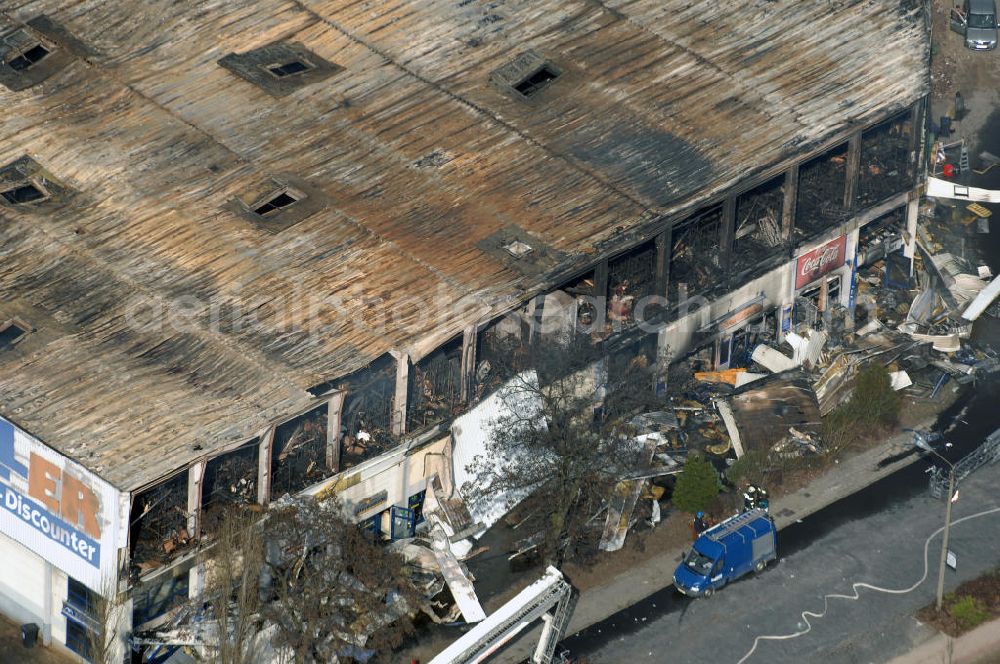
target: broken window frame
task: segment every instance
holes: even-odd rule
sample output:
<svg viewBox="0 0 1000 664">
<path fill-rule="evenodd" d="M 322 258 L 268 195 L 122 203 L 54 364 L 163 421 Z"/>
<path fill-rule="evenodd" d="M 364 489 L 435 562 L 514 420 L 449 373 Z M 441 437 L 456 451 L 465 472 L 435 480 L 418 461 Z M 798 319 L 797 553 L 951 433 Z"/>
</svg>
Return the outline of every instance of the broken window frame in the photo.
<svg viewBox="0 0 1000 664">
<path fill-rule="evenodd" d="M 860 141 L 860 166 L 856 197 L 857 204 L 861 208 L 871 207 L 893 196 L 909 190 L 913 185 L 911 151 L 911 135 L 914 130 L 912 110 L 907 109 L 862 131 Z M 878 152 L 886 146 L 876 138 L 884 132 L 886 141 L 894 141 L 895 145 L 889 148 L 891 164 L 878 161 Z M 872 168 L 879 168 L 879 174 L 873 173 Z"/>
<path fill-rule="evenodd" d="M 202 480 L 200 506 L 199 534 L 212 536 L 218 530 L 214 526 L 221 522 L 229 508 L 255 504 L 258 496 L 257 484 L 259 469 L 260 440 L 256 438 L 236 448 L 207 460 Z M 223 468 L 224 463 L 237 468 L 243 465 L 241 477 L 226 477 L 232 473 L 232 469 Z"/>
<path fill-rule="evenodd" d="M 530 99 L 549 86 L 561 76 L 561 72 L 549 62 L 543 62 L 534 68 L 527 75 L 523 76 L 517 81 L 512 83 L 511 87 L 517 94 L 526 99 Z M 546 75 L 542 80 L 535 82 L 534 79 L 544 72 Z"/>
<path fill-rule="evenodd" d="M 188 532 L 188 486 L 189 468 L 185 467 L 165 479 L 134 493 L 130 519 L 129 544 L 132 566 L 136 569 L 142 562 L 151 561 L 162 564 L 167 564 L 195 544 L 194 533 Z M 142 536 L 144 529 L 148 534 L 147 538 Z"/>
<path fill-rule="evenodd" d="M 902 206 L 893 209 L 860 227 L 857 246 L 858 268 L 866 267 L 883 258 L 889 254 L 903 247 L 906 230 L 906 206 Z"/>
<path fill-rule="evenodd" d="M 754 364 L 751 355 L 755 347 L 762 343 L 773 344 L 777 339 L 779 308 L 773 307 L 764 310 L 745 324 L 728 331 L 726 338 L 729 343 L 729 355 L 726 368 L 743 368 L 750 369 Z"/>
<path fill-rule="evenodd" d="M 0 198 L 3 198 L 8 206 L 19 207 L 30 206 L 39 204 L 49 200 L 51 195 L 41 182 L 34 178 L 27 178 L 22 181 L 17 183 L 12 187 L 5 187 L 0 193 Z M 30 188 L 38 192 L 41 196 L 24 201 L 12 200 L 9 194 L 25 188 Z"/>
<path fill-rule="evenodd" d="M 672 306 L 681 304 L 681 286 L 686 285 L 686 297 L 704 296 L 717 290 L 725 285 L 728 268 L 721 264 L 721 256 L 720 245 L 723 232 L 723 201 L 704 207 L 677 223 L 672 228 L 669 261 L 669 300 Z M 716 273 L 707 275 L 692 285 L 689 275 L 693 274 L 699 261 L 710 263 L 714 261 Z M 684 247 L 689 257 L 679 261 L 678 254 L 680 245 Z"/>
<path fill-rule="evenodd" d="M 462 356 L 463 340 L 461 335 L 444 344 L 410 367 L 408 377 L 407 419 L 406 430 L 411 433 L 426 429 L 458 414 L 459 409 L 464 403 L 462 392 Z"/>
<path fill-rule="evenodd" d="M 249 208 L 252 213 L 263 219 L 272 219 L 279 214 L 283 213 L 304 200 L 308 195 L 292 187 L 284 186 L 274 190 L 269 194 L 255 201 Z M 291 202 L 279 206 L 273 203 L 283 196 L 291 198 Z M 270 205 L 270 209 L 260 213 L 260 210 Z"/>
<path fill-rule="evenodd" d="M 502 245 L 502 248 L 515 259 L 519 260 L 527 257 L 535 250 L 530 245 L 516 238 L 506 244 Z"/>
<path fill-rule="evenodd" d="M 560 287 L 546 293 L 542 300 L 542 305 L 535 313 L 534 325 L 538 333 L 533 342 L 538 345 L 554 344 L 563 349 L 569 346 L 576 348 L 578 352 L 586 353 L 605 338 L 611 330 L 606 312 L 608 303 L 607 292 L 607 261 L 602 261 L 596 266 L 563 283 Z M 571 324 L 561 324 L 559 317 L 546 310 L 546 302 L 560 291 L 575 299 L 571 309 L 574 317 Z"/>
<path fill-rule="evenodd" d="M 657 281 L 657 248 L 655 239 L 651 239 L 610 260 L 608 264 L 608 276 L 606 294 L 607 301 L 606 316 L 616 331 L 633 326 L 640 322 L 635 317 L 635 311 L 643 300 L 656 294 Z M 647 310 L 643 312 L 648 319 L 651 312 Z"/>
<path fill-rule="evenodd" d="M 847 186 L 849 141 L 845 140 L 804 161 L 799 167 L 795 221 L 793 229 L 793 236 L 797 244 L 801 244 L 817 237 L 848 219 L 851 212 L 844 206 L 844 198 Z M 816 192 L 817 184 L 831 176 L 835 176 L 839 181 L 839 186 L 832 186 L 824 192 Z M 825 168 L 824 164 L 833 164 Z"/>
<path fill-rule="evenodd" d="M 7 66 L 20 74 L 26 72 L 52 55 L 54 48 L 50 45 L 44 43 L 40 40 L 36 40 L 34 44 L 20 49 L 13 56 L 7 58 L 5 64 Z M 28 54 L 37 49 L 41 49 L 45 51 L 43 55 L 36 59 L 29 59 Z M 14 63 L 22 58 L 27 63 L 21 67 L 15 67 Z"/>
<path fill-rule="evenodd" d="M 276 426 L 271 448 L 270 469 L 271 498 L 275 499 L 285 494 L 294 495 L 328 478 L 333 474 L 327 466 L 327 451 L 328 403 L 323 403 L 299 415 Z"/>
<path fill-rule="evenodd" d="M 22 25 L 15 27 L 0 38 L 0 85 L 14 92 L 25 90 L 41 83 L 73 62 L 74 57 L 87 57 L 93 53 L 63 27 L 44 14 L 39 14 Z"/>
<path fill-rule="evenodd" d="M 281 79 L 297 76 L 307 73 L 316 67 L 305 58 L 297 57 L 289 60 L 276 62 L 266 65 L 261 65 L 268 73 L 276 78 Z M 277 73 L 294 65 L 301 65 L 303 68 L 296 71 L 284 73 Z"/>
<path fill-rule="evenodd" d="M 397 371 L 397 360 L 390 354 L 386 353 L 365 368 L 345 378 L 337 387 L 345 394 L 341 410 L 341 429 L 339 433 L 340 455 L 340 471 L 355 466 L 390 450 L 398 444 L 398 439 L 392 434 L 392 417 Z M 362 430 L 371 437 L 367 440 L 357 437 Z"/>
<path fill-rule="evenodd" d="M 525 338 L 523 321 L 515 314 L 511 313 L 488 324 L 477 332 L 476 367 L 473 376 L 473 401 L 477 402 L 498 389 L 508 381 L 529 368 L 531 352 L 530 345 Z M 501 335 L 501 326 L 513 328 Z"/>
<path fill-rule="evenodd" d="M 787 259 L 787 242 L 782 233 L 782 216 L 786 186 L 786 173 L 781 173 L 738 195 L 736 199 L 730 258 L 733 285 L 738 286 L 767 272 Z M 759 231 L 762 220 L 770 220 L 771 226 L 767 232 Z M 748 226 L 753 226 L 755 230 L 748 230 Z"/>
</svg>

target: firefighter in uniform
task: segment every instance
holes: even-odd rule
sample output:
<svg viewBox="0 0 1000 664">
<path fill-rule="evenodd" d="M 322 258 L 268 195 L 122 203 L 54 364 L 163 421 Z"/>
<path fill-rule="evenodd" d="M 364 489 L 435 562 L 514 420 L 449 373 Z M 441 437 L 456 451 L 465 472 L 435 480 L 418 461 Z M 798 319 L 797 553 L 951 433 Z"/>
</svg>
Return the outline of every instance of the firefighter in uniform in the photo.
<svg viewBox="0 0 1000 664">
<path fill-rule="evenodd" d="M 752 484 L 749 484 L 744 491 L 743 496 L 743 511 L 748 511 L 757 508 L 762 508 L 767 512 L 769 505 L 768 494 L 763 488 Z"/>
<path fill-rule="evenodd" d="M 698 511 L 692 524 L 693 538 L 696 539 L 702 533 L 709 528 L 709 522 L 703 511 Z"/>
</svg>

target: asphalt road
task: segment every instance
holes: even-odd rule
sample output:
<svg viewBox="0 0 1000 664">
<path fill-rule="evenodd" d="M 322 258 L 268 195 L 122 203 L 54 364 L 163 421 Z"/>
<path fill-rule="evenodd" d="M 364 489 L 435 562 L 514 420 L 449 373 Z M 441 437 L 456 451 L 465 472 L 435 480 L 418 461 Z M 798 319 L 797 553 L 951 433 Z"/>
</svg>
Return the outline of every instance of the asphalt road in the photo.
<svg viewBox="0 0 1000 664">
<path fill-rule="evenodd" d="M 915 621 L 914 612 L 934 599 L 941 535 L 932 538 L 928 551 L 929 572 L 923 582 L 925 541 L 943 524 L 944 504 L 927 496 L 921 462 L 905 479 L 918 485 L 887 504 L 875 500 L 870 510 L 842 506 L 856 518 L 833 518 L 827 509 L 811 518 L 810 531 L 829 523 L 829 528 L 796 544 L 763 574 L 738 581 L 708 599 L 689 600 L 673 592 L 611 623 L 596 626 L 567 643 L 575 656 L 586 655 L 593 664 L 630 662 L 813 662 L 836 663 L 883 662 L 904 653 L 930 632 Z M 946 590 L 1000 563 L 1000 511 L 954 525 L 949 548 L 958 554 L 958 572 L 946 571 Z M 952 520 L 1000 506 L 1000 466 L 983 467 L 962 483 Z M 803 620 L 802 611 L 822 613 L 826 594 L 853 595 L 852 586 L 856 581 L 896 590 L 917 586 L 912 591 L 893 594 L 860 588 L 860 599 L 829 598 L 825 616 Z M 791 635 L 800 632 L 804 634 L 783 640 L 762 640 L 755 637 Z"/>
</svg>

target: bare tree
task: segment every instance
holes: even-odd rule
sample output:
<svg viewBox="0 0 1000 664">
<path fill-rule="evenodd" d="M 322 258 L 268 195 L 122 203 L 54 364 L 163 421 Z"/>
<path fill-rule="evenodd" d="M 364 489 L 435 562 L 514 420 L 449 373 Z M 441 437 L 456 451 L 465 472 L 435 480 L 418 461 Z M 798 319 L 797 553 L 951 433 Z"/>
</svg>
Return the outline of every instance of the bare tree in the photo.
<svg viewBox="0 0 1000 664">
<path fill-rule="evenodd" d="M 419 599 L 409 580 L 401 557 L 387 550 L 345 516 L 336 496 L 318 503 L 314 498 L 301 496 L 284 499 L 263 514 L 233 508 L 223 517 L 208 561 L 206 590 L 201 602 L 209 603 L 218 636 L 210 653 L 213 663 L 238 664 L 255 661 L 267 639 L 281 661 L 294 660 L 297 664 L 364 661 L 387 656 L 412 629 L 410 615 L 419 605 Z"/>
<path fill-rule="evenodd" d="M 587 345 L 549 346 L 533 349 L 526 364 L 535 371 L 522 371 L 498 391 L 503 413 L 492 422 L 484 455 L 477 456 L 468 469 L 475 479 L 461 488 L 470 504 L 486 504 L 505 497 L 509 504 L 530 493 L 523 507 L 536 532 L 543 533 L 540 548 L 547 562 L 558 565 L 569 558 L 586 559 L 596 548 L 600 524 L 594 519 L 608 500 L 618 481 L 643 465 L 643 445 L 635 440 L 634 430 L 626 423 L 633 414 L 655 407 L 658 402 L 653 390 L 658 362 L 643 354 L 616 354 Z"/>
<path fill-rule="evenodd" d="M 216 535 L 207 574 L 206 593 L 211 602 L 212 612 L 218 632 L 215 659 L 219 664 L 243 664 L 250 661 L 256 635 L 261 627 L 259 581 L 264 560 L 261 515 L 234 505 L 227 510 Z"/>
<path fill-rule="evenodd" d="M 87 616 L 94 622 L 87 630 L 87 658 L 94 664 L 119 664 L 124 660 L 125 650 L 123 623 L 127 606 L 124 594 L 119 594 L 115 580 L 110 578 L 104 583 L 100 594 L 94 592 L 89 595 Z"/>
<path fill-rule="evenodd" d="M 366 532 L 344 518 L 341 507 L 335 499 L 318 502 L 310 498 L 300 498 L 270 511 L 264 531 L 268 549 L 267 562 L 271 594 L 262 609 L 262 616 L 277 627 L 274 645 L 291 649 L 296 663 L 347 662 L 367 658 L 372 652 L 378 657 L 386 657 L 412 630 L 410 611 L 417 607 L 417 597 L 406 575 L 401 557 L 386 550 Z"/>
</svg>

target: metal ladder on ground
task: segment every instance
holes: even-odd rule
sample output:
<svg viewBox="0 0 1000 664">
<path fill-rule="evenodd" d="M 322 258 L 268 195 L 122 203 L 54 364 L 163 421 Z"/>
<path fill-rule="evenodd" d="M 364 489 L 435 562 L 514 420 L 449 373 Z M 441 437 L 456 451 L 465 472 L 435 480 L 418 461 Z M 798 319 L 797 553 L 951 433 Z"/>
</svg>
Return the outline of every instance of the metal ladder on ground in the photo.
<svg viewBox="0 0 1000 664">
<path fill-rule="evenodd" d="M 970 161 L 968 147 L 964 141 L 963 141 L 960 148 L 960 152 L 959 165 L 958 169 L 959 173 L 966 173 L 970 171 Z"/>
</svg>

